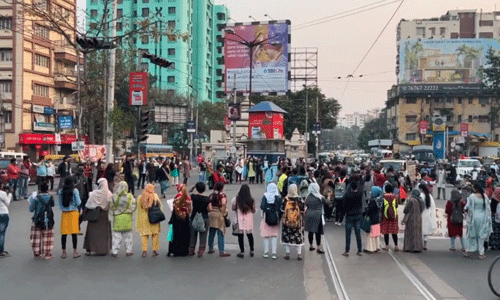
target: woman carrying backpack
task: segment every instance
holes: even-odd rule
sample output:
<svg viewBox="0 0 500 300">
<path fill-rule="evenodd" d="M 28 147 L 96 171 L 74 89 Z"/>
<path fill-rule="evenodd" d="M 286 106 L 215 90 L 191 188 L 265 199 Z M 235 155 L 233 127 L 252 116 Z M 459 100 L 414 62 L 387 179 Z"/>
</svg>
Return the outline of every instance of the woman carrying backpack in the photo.
<svg viewBox="0 0 500 300">
<path fill-rule="evenodd" d="M 321 243 L 321 235 L 324 234 L 323 227 L 323 205 L 325 198 L 321 195 L 319 191 L 320 189 L 318 183 L 310 183 L 308 190 L 309 194 L 305 201 L 306 212 L 305 213 L 305 229 L 308 233 L 308 238 L 310 247 L 309 248 L 310 252 L 316 250 L 320 254 L 324 253 Z M 317 249 L 313 247 L 313 239 L 315 235 L 316 241 Z"/>
<path fill-rule="evenodd" d="M 500 202 L 500 187 L 496 187 L 493 192 L 492 194 L 490 208 L 491 206 L 492 223 L 492 227 L 493 231 L 489 238 L 489 244 L 488 242 L 489 247 L 493 250 L 500 250 L 500 219 L 498 218 L 498 214 L 500 213 L 497 209 L 497 207 Z"/>
<path fill-rule="evenodd" d="M 77 258 L 81 256 L 77 250 L 77 236 L 80 231 L 79 216 L 79 208 L 81 204 L 81 201 L 78 189 L 74 187 L 74 182 L 72 177 L 65 177 L 63 186 L 58 192 L 59 206 L 62 212 L 61 215 L 61 225 L 60 229 L 61 235 L 62 253 L 61 258 L 65 259 L 67 255 L 66 250 L 67 235 L 72 235 L 73 253 L 73 257 Z"/>
<path fill-rule="evenodd" d="M 427 250 L 427 243 L 429 235 L 433 234 L 437 228 L 435 203 L 430 191 L 426 184 L 420 184 L 418 187 L 422 194 L 422 199 L 424 200 L 425 206 L 424 210 L 422 212 L 422 226 L 424 241 L 424 246 L 423 250 Z"/>
<path fill-rule="evenodd" d="M 462 251 L 465 251 L 463 237 L 463 215 L 465 204 L 462 200 L 462 197 L 457 189 L 453 189 L 451 192 L 451 199 L 447 201 L 445 211 L 447 215 L 447 222 L 448 234 L 450 238 L 450 250 L 455 252 L 455 241 L 458 236 L 459 239 L 462 246 Z M 498 190 L 499 194 L 500 194 L 500 189 Z"/>
<path fill-rule="evenodd" d="M 397 196 L 393 194 L 394 188 L 391 184 L 386 184 L 384 190 L 382 212 L 382 219 L 380 227 L 382 236 L 383 234 L 386 247 L 384 248 L 385 252 L 389 250 L 389 235 L 391 235 L 395 246 L 395 251 L 399 251 L 398 244 L 398 237 L 397 235 L 399 231 L 397 210 L 398 206 L 398 201 Z"/>
<path fill-rule="evenodd" d="M 260 209 L 262 210 L 261 217 L 260 231 L 261 235 L 264 239 L 264 252 L 263 257 L 268 259 L 269 255 L 269 241 L 271 241 L 272 247 L 272 259 L 277 259 L 277 239 L 279 232 L 279 227 L 281 216 L 281 198 L 277 187 L 275 183 L 271 183 L 267 185 L 267 190 L 262 199 Z"/>
<path fill-rule="evenodd" d="M 240 258 L 244 258 L 244 235 L 246 234 L 249 242 L 250 250 L 250 256 L 253 257 L 254 255 L 253 222 L 253 216 L 256 210 L 255 205 L 255 200 L 252 198 L 249 187 L 247 184 L 242 185 L 238 194 L 232 201 L 232 210 L 235 211 L 235 218 L 232 219 L 237 223 L 238 229 L 238 240 L 240 251 L 236 256 Z"/>
<path fill-rule="evenodd" d="M 302 260 L 302 256 L 301 253 L 304 242 L 304 229 L 303 224 L 304 204 L 299 198 L 297 186 L 293 184 L 288 187 L 288 194 L 285 198 L 281 206 L 281 210 L 283 214 L 282 233 L 281 243 L 285 246 L 286 254 L 284 258 L 288 261 L 290 258 L 290 247 L 293 246 L 297 248 L 298 260 Z"/>
<path fill-rule="evenodd" d="M 35 258 L 41 258 L 50 259 L 54 258 L 52 251 L 54 243 L 54 232 L 53 228 L 54 224 L 54 216 L 52 208 L 55 204 L 53 197 L 48 194 L 48 185 L 45 181 L 40 187 L 40 193 L 34 197 L 30 197 L 29 202 L 30 204 L 29 211 L 34 213 L 32 219 L 33 223 L 31 227 L 31 234 L 30 236 L 33 253 Z"/>
<path fill-rule="evenodd" d="M 209 230 L 209 213 L 212 209 L 209 198 L 203 194 L 206 192 L 206 186 L 204 182 L 198 182 L 192 190 L 196 189 L 197 194 L 191 194 L 192 205 L 191 224 L 190 240 L 189 249 L 189 255 L 194 256 L 197 242 L 199 235 L 198 257 L 202 257 L 205 251 L 207 242 L 207 237 Z"/>
</svg>

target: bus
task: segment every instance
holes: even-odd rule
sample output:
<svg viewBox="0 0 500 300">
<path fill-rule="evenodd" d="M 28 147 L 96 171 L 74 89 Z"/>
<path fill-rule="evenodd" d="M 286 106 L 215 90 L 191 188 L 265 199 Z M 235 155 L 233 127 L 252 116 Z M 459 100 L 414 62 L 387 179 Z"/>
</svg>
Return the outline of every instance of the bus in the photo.
<svg viewBox="0 0 500 300">
<path fill-rule="evenodd" d="M 152 157 L 165 157 L 172 158 L 176 156 L 177 154 L 174 150 L 173 152 L 173 147 L 168 145 L 158 144 L 141 144 L 140 147 L 140 152 L 142 157 L 144 155 L 149 158 Z"/>
</svg>

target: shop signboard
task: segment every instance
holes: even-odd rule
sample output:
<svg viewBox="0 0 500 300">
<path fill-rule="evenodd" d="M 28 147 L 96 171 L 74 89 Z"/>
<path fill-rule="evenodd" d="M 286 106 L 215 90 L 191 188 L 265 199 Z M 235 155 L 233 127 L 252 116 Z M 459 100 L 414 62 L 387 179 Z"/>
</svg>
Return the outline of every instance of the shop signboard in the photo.
<svg viewBox="0 0 500 300">
<path fill-rule="evenodd" d="M 34 122 L 33 125 L 33 130 L 35 131 L 39 131 L 54 132 L 55 130 L 55 125 L 51 123 L 43 122 Z"/>
<path fill-rule="evenodd" d="M 69 129 L 73 128 L 73 116 L 65 115 L 61 116 L 58 116 L 58 121 L 59 129 Z"/>
</svg>

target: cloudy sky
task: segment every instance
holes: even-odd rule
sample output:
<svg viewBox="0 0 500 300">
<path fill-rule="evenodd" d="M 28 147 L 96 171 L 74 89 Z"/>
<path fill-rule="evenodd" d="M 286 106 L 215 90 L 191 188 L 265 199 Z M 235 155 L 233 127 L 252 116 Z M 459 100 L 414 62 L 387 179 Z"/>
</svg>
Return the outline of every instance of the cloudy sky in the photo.
<svg viewBox="0 0 500 300">
<path fill-rule="evenodd" d="M 383 1 L 377 0 L 269 0 L 215 0 L 215 4 L 224 4 L 229 8 L 231 17 L 239 22 L 251 22 L 250 15 L 259 20 L 266 20 L 265 13 L 276 19 L 290 19 L 292 24 L 292 47 L 317 47 L 319 52 L 318 73 L 320 87 L 326 95 L 338 99 L 343 107 L 341 115 L 355 111 L 364 112 L 368 109 L 383 107 L 386 99 L 386 92 L 396 81 L 395 69 L 396 55 L 396 26 L 401 19 L 429 18 L 444 15 L 448 10 L 463 9 L 475 9 L 487 12 L 495 10 L 495 2 L 500 11 L 500 1 L 484 0 L 405 0 L 380 38 L 354 75 L 367 75 L 360 78 L 351 80 L 346 88 L 346 76 L 352 73 L 399 5 L 400 1 L 390 0 Z M 300 29 L 297 25 L 335 15 L 338 17 L 380 5 L 384 6 L 321 24 Z M 350 11 L 366 5 L 367 7 L 358 10 Z M 333 79 L 340 76 L 344 79 Z M 367 76 L 375 73 L 379 74 Z"/>
</svg>

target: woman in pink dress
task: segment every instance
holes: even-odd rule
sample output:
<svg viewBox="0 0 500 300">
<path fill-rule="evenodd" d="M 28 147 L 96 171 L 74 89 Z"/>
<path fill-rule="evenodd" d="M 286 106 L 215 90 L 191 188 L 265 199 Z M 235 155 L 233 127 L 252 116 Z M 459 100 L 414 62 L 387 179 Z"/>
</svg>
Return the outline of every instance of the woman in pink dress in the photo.
<svg viewBox="0 0 500 300">
<path fill-rule="evenodd" d="M 242 185 L 238 194 L 232 201 L 232 210 L 236 212 L 236 217 L 234 219 L 238 226 L 238 234 L 237 232 L 240 253 L 236 255 L 240 258 L 244 258 L 244 235 L 246 234 L 249 242 L 250 250 L 250 256 L 253 257 L 254 255 L 254 249 L 253 226 L 253 215 L 255 212 L 255 202 L 251 195 L 249 187 L 247 184 Z"/>
<path fill-rule="evenodd" d="M 264 239 L 264 258 L 269 258 L 269 243 L 271 240 L 272 248 L 272 259 L 277 259 L 277 242 L 279 233 L 281 212 L 281 198 L 276 183 L 271 183 L 267 186 L 267 190 L 262 199 L 260 208 L 262 211 L 261 216 L 260 231 L 261 235 Z"/>
</svg>

